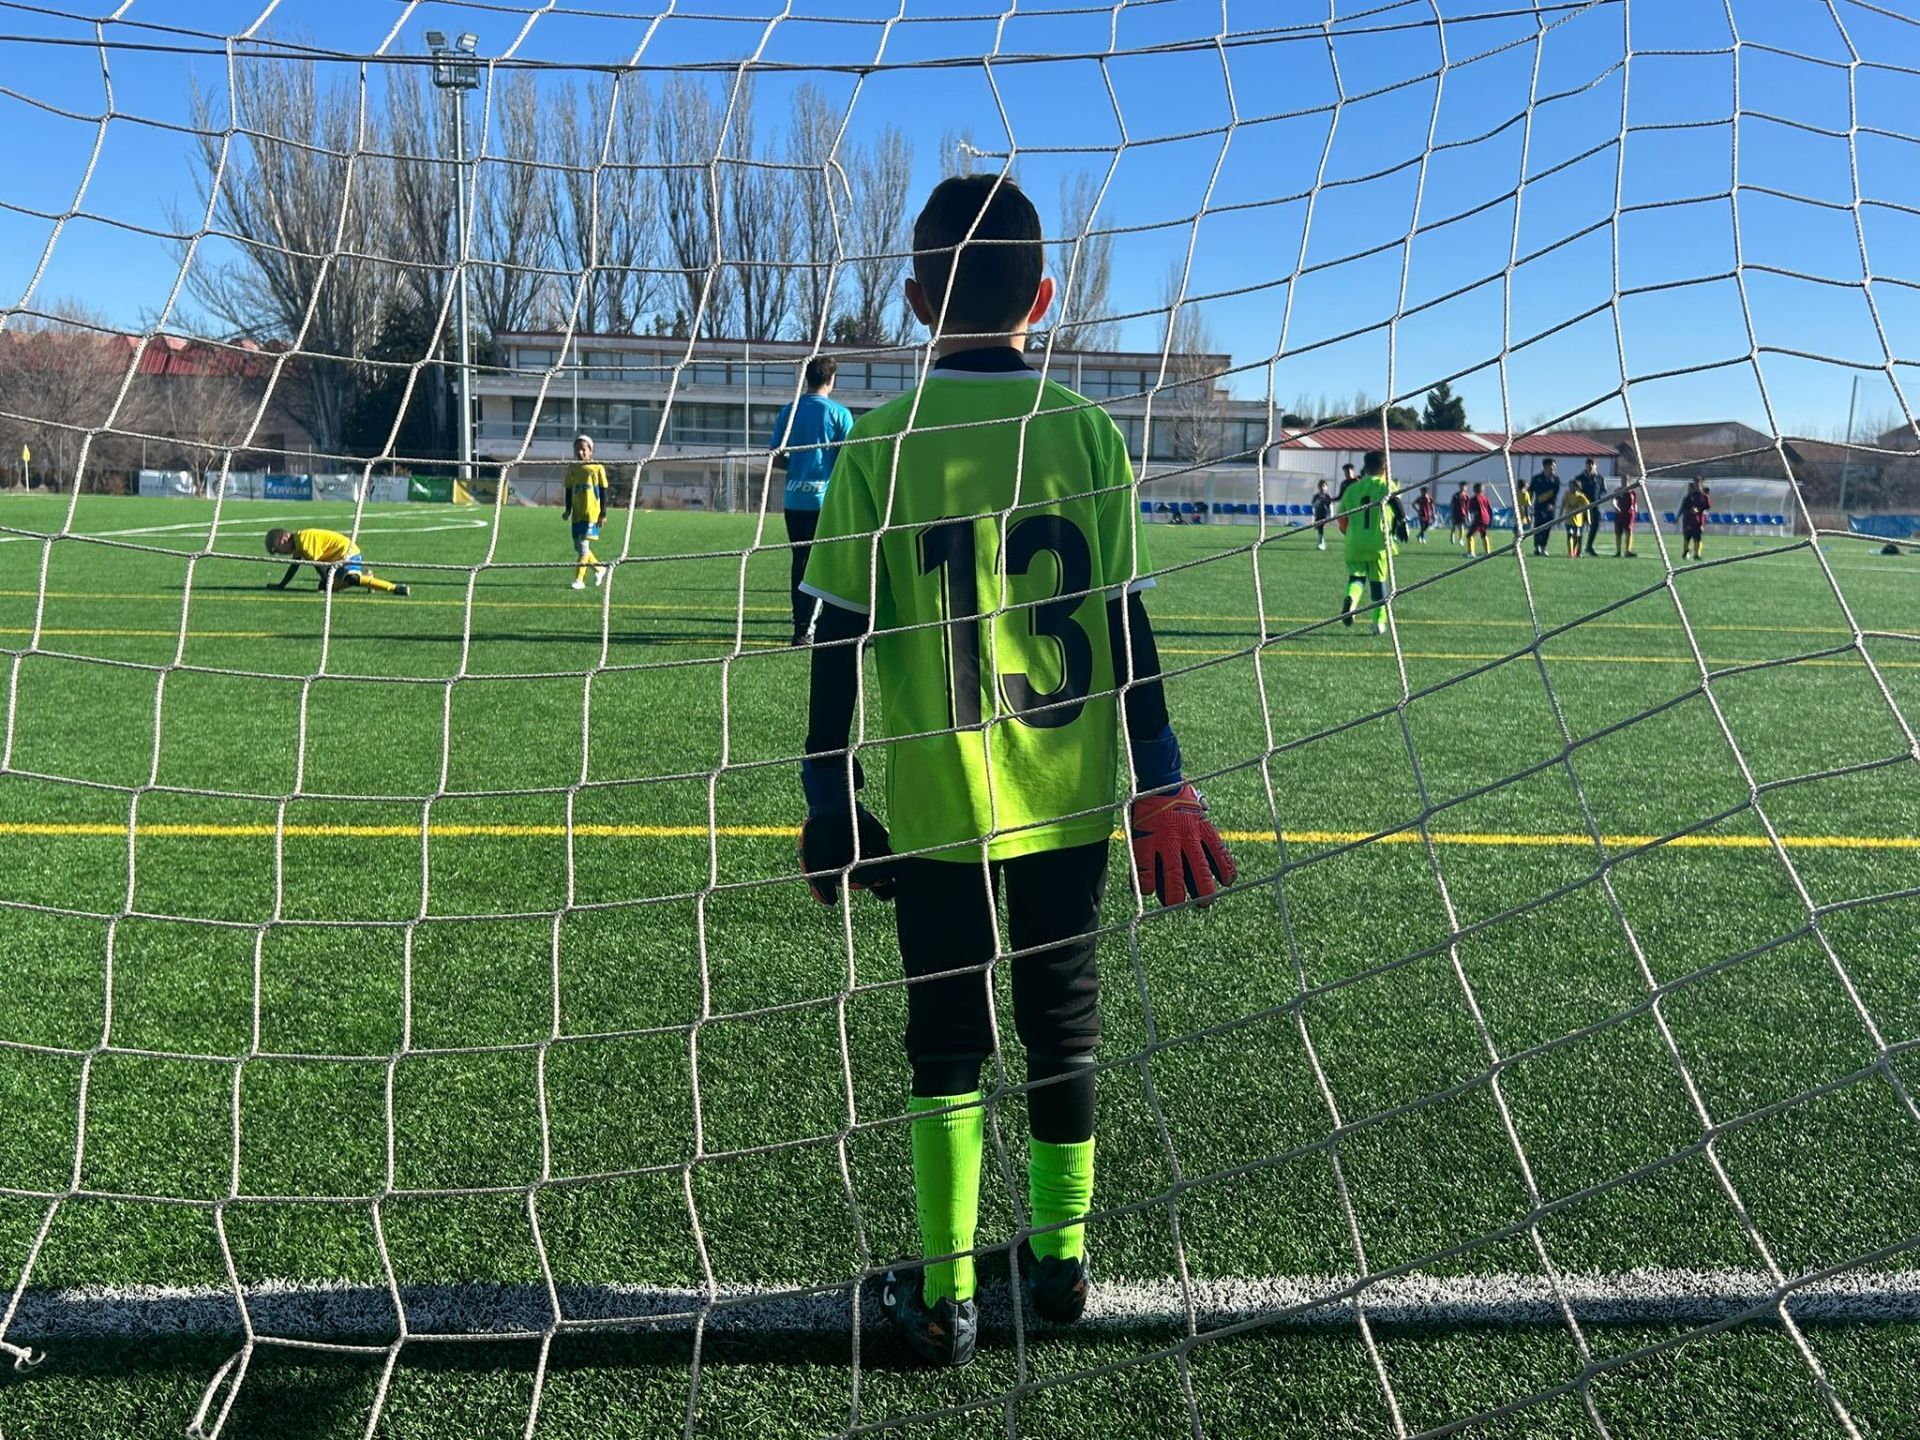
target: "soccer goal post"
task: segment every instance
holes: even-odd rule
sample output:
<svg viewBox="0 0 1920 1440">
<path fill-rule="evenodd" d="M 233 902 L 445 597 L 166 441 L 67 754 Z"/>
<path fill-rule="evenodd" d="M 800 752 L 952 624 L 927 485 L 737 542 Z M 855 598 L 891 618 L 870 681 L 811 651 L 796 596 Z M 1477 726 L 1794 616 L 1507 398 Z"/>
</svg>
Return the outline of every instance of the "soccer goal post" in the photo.
<svg viewBox="0 0 1920 1440">
<path fill-rule="evenodd" d="M 1908 4 L 1634 0 L 827 4 L 122 5 L 111 12 L 0 4 L 11 165 L 0 188 L 0 546 L 0 1328 L 12 1433 L 229 1434 L 727 1434 L 1900 1434 L 1918 1412 L 1920 598 L 1908 557 L 1814 522 L 1842 502 L 1920 514 L 1917 17 Z"/>
</svg>

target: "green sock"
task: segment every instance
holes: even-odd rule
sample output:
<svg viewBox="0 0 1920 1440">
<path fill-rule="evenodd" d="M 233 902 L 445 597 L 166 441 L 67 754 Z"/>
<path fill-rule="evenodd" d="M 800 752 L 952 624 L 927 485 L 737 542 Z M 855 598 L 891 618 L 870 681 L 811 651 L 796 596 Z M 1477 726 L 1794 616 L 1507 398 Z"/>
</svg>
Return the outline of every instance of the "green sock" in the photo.
<svg viewBox="0 0 1920 1440">
<path fill-rule="evenodd" d="M 1084 1253 L 1084 1224 L 1062 1224 L 1082 1217 L 1090 1210 L 1094 1183 L 1094 1139 L 1082 1142 L 1062 1144 L 1030 1140 L 1029 1198 L 1034 1226 L 1064 1225 L 1059 1229 L 1033 1234 L 1030 1243 L 1038 1258 L 1080 1258 Z"/>
<path fill-rule="evenodd" d="M 978 1193 L 984 1135 L 984 1112 L 980 1107 L 981 1091 L 946 1097 L 910 1097 L 912 1160 L 923 1254 L 933 1256 L 972 1250 L 978 1218 Z M 928 1263 L 923 1274 L 923 1297 L 930 1306 L 944 1297 L 960 1301 L 973 1297 L 976 1271 L 972 1255 L 960 1255 L 957 1259 Z"/>
<path fill-rule="evenodd" d="M 1349 582 L 1346 590 L 1347 602 L 1346 610 L 1350 612 L 1358 606 L 1363 592 L 1363 582 L 1358 579 L 1354 579 Z"/>
</svg>

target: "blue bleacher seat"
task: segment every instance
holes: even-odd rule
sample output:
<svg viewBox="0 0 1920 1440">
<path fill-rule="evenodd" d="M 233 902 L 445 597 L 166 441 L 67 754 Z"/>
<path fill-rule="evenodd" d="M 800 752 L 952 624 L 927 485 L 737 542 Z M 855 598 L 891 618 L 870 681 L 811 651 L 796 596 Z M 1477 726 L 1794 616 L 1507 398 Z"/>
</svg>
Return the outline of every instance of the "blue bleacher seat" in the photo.
<svg viewBox="0 0 1920 1440">
<path fill-rule="evenodd" d="M 1676 524 L 1678 518 L 1676 512 L 1665 512 L 1663 515 L 1663 523 L 1670 525 Z"/>
<path fill-rule="evenodd" d="M 1150 515 L 1153 510 L 1153 503 L 1150 501 L 1141 501 L 1139 504 L 1140 513 Z"/>
</svg>

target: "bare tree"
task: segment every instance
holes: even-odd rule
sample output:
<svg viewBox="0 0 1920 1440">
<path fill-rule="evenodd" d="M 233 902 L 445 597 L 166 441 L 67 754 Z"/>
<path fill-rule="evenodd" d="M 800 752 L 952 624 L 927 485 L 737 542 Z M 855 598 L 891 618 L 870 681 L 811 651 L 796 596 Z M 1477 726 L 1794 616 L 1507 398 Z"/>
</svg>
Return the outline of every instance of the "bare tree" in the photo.
<svg viewBox="0 0 1920 1440">
<path fill-rule="evenodd" d="M 972 129 L 969 125 L 958 130 L 948 129 L 942 133 L 939 156 L 942 179 L 972 174 L 978 167 L 979 153 Z"/>
<path fill-rule="evenodd" d="M 1220 386 L 1221 371 L 1210 326 L 1196 301 L 1181 300 L 1182 274 L 1177 264 L 1169 270 L 1162 287 L 1162 305 L 1169 315 L 1165 366 L 1154 405 L 1153 422 L 1164 429 L 1168 452 L 1183 466 L 1205 465 L 1220 458 L 1225 448 L 1225 390 Z"/>
<path fill-rule="evenodd" d="M 134 395 L 141 428 L 156 438 L 150 453 L 155 462 L 177 463 L 199 475 L 218 470 L 251 439 L 264 394 L 259 356 L 238 354 L 213 345 L 188 343 L 175 349 L 164 337 L 156 337 L 151 347 L 165 347 L 137 380 Z"/>
<path fill-rule="evenodd" d="M 849 218 L 850 272 L 850 309 L 838 330 L 845 343 L 875 346 L 903 343 L 909 323 L 900 307 L 899 293 L 910 242 L 905 221 L 912 166 L 912 147 L 902 132 L 890 125 L 853 153 L 850 164 L 851 210 Z"/>
<path fill-rule="evenodd" d="M 311 62 L 249 60 L 233 66 L 232 125 L 197 88 L 191 104 L 197 144 L 196 183 L 203 203 L 212 192 L 212 224 L 231 238 L 237 254 L 220 264 L 198 255 L 188 277 L 189 294 L 211 316 L 245 335 L 287 337 L 306 358 L 295 366 L 289 407 L 303 420 L 321 451 L 340 451 L 349 409 L 363 378 L 354 358 L 369 353 L 378 339 L 394 286 L 393 267 L 371 258 L 392 223 L 391 168 L 374 153 L 377 137 L 363 80 L 319 88 Z M 314 356 L 336 357 L 333 363 L 315 363 Z"/>
<path fill-rule="evenodd" d="M 840 232 L 850 217 L 851 201 L 846 174 L 834 150 L 842 126 L 819 87 L 808 82 L 793 93 L 786 156 L 793 165 L 791 197 L 791 242 L 800 254 L 795 281 L 795 307 L 802 336 L 808 340 L 830 333 L 843 284 Z"/>
<path fill-rule="evenodd" d="M 554 115 L 552 168 L 547 172 L 546 205 L 549 235 L 558 264 L 581 279 L 576 328 L 590 332 L 623 333 L 637 328 L 650 298 L 658 212 L 648 179 L 649 137 L 653 119 L 650 93 L 636 77 L 622 76 L 610 83 L 596 81 L 587 85 L 584 118 L 578 93 L 570 82 L 559 89 Z"/>
<path fill-rule="evenodd" d="M 473 252 L 484 259 L 473 272 L 477 324 L 490 340 L 502 333 L 530 329 L 542 289 L 550 283 L 551 233 L 544 221 L 541 158 L 541 108 L 539 91 L 530 72 L 516 70 L 509 79 L 494 83 L 492 112 L 484 131 L 486 154 L 478 165 L 479 191 L 474 223 Z"/>
<path fill-rule="evenodd" d="M 698 79 L 674 75 L 654 116 L 655 151 L 660 168 L 666 249 L 680 276 L 684 297 L 683 314 L 687 331 L 693 332 L 695 316 L 701 317 L 699 328 L 707 334 L 724 334 L 734 310 L 730 274 L 721 263 L 722 192 L 713 179 L 721 142 L 722 111 L 710 90 Z"/>
<path fill-rule="evenodd" d="M 721 165 L 724 200 L 722 254 L 734 273 L 742 335 L 749 339 L 779 339 L 789 310 L 793 274 L 788 253 L 793 189 L 788 172 L 761 154 L 757 148 L 750 82 L 741 82 L 730 125 L 731 152 Z"/>
<path fill-rule="evenodd" d="M 91 469 L 116 468 L 125 463 L 129 446 L 116 430 L 141 428 L 138 401 L 133 392 L 116 408 L 137 350 L 137 341 L 114 332 L 101 315 L 71 301 L 58 303 L 52 316 L 15 315 L 0 334 L 0 443 L 9 462 L 17 460 L 24 446 L 32 451 L 31 471 L 41 482 L 61 489 L 79 483 L 83 465 Z M 111 417 L 115 429 L 88 438 L 88 432 L 106 425 Z"/>
<path fill-rule="evenodd" d="M 1093 176 L 1083 171 L 1060 183 L 1061 242 L 1057 245 L 1055 264 L 1062 290 L 1055 341 L 1064 348 L 1087 350 L 1112 349 L 1117 342 L 1119 323 L 1104 317 L 1109 309 L 1113 240 L 1111 233 L 1092 230 L 1101 189 Z"/>
</svg>

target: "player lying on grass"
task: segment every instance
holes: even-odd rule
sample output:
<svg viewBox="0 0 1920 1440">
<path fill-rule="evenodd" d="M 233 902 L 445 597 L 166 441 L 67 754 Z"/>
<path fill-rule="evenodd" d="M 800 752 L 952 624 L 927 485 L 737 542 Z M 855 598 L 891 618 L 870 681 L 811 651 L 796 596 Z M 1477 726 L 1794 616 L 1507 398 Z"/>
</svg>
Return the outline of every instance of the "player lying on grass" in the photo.
<svg viewBox="0 0 1920 1440">
<path fill-rule="evenodd" d="M 1369 590 L 1374 604 L 1374 630 L 1377 635 L 1386 633 L 1386 599 L 1388 575 L 1388 536 L 1394 487 L 1387 477 L 1384 451 L 1370 451 L 1364 457 L 1361 476 L 1340 492 L 1338 525 L 1344 535 L 1347 578 L 1342 607 L 1343 624 L 1351 627 L 1364 588 Z"/>
<path fill-rule="evenodd" d="M 270 582 L 270 588 L 284 590 L 295 578 L 303 564 L 311 564 L 319 575 L 319 589 L 361 588 L 405 597 L 411 593 L 409 587 L 377 577 L 365 570 L 362 556 L 350 537 L 328 529 L 310 528 L 295 531 L 275 527 L 265 537 L 266 549 L 270 554 L 293 557 L 293 562 L 278 582 Z"/>
<path fill-rule="evenodd" d="M 948 1366 L 971 1360 L 978 1326 L 973 1258 L 984 1128 L 982 1065 L 1000 1047 L 990 1003 L 1002 906 L 1010 934 L 1014 1025 L 1027 1054 L 1030 1228 L 1019 1240 L 1017 1270 L 1037 1316 L 1066 1324 L 1083 1314 L 1089 1282 L 1085 1226 L 1094 1186 L 1095 1050 L 1101 1031 L 1096 953 L 1124 711 L 1134 796 L 1128 807 L 1137 886 L 1166 904 L 1205 903 L 1236 870 L 1183 766 L 1164 700 L 1153 633 L 1139 592 L 1152 585 L 1125 440 L 1107 413 L 1027 367 L 1024 344 L 1054 298 L 1037 210 L 1013 182 L 979 174 L 941 182 L 915 221 L 908 305 L 935 334 L 936 362 L 920 387 L 860 417 L 841 450 L 803 585 L 823 605 L 815 628 L 803 785 L 809 815 L 801 833 L 801 864 L 821 903 L 835 903 L 842 880 L 893 902 L 906 986 L 912 1165 L 924 1261 L 887 1272 L 880 1297 L 891 1322 L 921 1357 Z M 887 753 L 887 827 L 855 799 L 865 777 L 849 748 L 863 639 L 872 631 Z"/>
<path fill-rule="evenodd" d="M 571 589 L 582 590 L 590 568 L 596 588 L 603 583 L 606 571 L 593 552 L 592 543 L 599 535 L 601 522 L 607 511 L 607 478 L 604 467 L 592 461 L 594 446 L 590 436 L 581 433 L 574 440 L 574 460 L 564 472 L 565 518 L 569 521 L 577 565 Z"/>
</svg>

